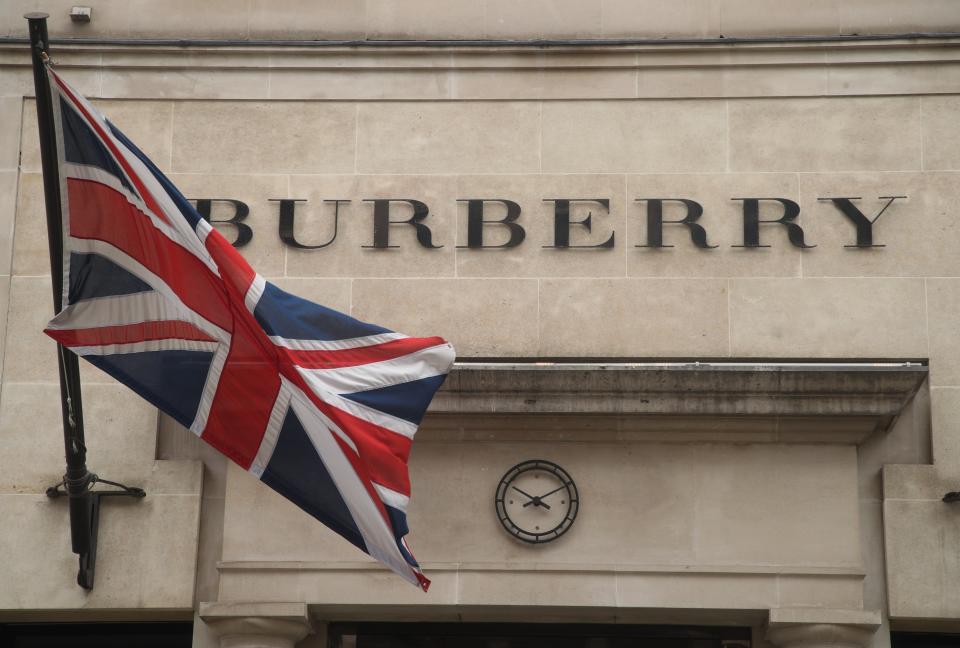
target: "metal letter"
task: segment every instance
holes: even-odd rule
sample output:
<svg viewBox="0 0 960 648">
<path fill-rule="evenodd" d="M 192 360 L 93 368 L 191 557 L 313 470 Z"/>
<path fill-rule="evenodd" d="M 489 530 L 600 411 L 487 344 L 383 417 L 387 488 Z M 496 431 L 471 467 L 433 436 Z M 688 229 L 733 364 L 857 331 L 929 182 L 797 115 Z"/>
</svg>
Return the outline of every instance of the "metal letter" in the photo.
<svg viewBox="0 0 960 648">
<path fill-rule="evenodd" d="M 237 200 L 224 198 L 222 199 L 196 199 L 196 207 L 199 214 L 208 222 L 212 224 L 229 224 L 235 226 L 237 230 L 237 237 L 231 244 L 236 248 L 240 248 L 251 242 L 253 235 L 252 228 L 243 222 L 249 214 L 249 207 L 244 202 Z M 234 214 L 230 219 L 222 220 L 215 220 L 211 218 L 213 204 L 218 202 L 231 203 L 234 207 Z"/>
<path fill-rule="evenodd" d="M 743 221 L 744 241 L 743 245 L 736 245 L 730 246 L 737 248 L 741 247 L 750 248 L 766 248 L 770 245 L 761 245 L 759 241 L 759 223 L 772 223 L 781 224 L 786 227 L 789 240 L 792 245 L 801 248 L 811 248 L 817 245 L 807 245 L 804 240 L 804 232 L 800 226 L 792 222 L 800 214 L 800 208 L 798 204 L 791 200 L 780 198 L 731 198 L 736 201 L 743 201 Z M 759 215 L 759 205 L 761 201 L 772 201 L 780 203 L 783 207 L 784 212 L 781 218 L 772 220 L 760 220 Z"/>
<path fill-rule="evenodd" d="M 429 209 L 425 203 L 412 199 L 364 199 L 364 202 L 374 202 L 373 245 L 360 247 L 380 249 L 395 248 L 399 246 L 389 244 L 389 226 L 393 224 L 409 224 L 415 228 L 418 242 L 424 247 L 431 249 L 437 249 L 443 247 L 442 245 L 434 245 L 432 241 L 432 233 L 428 226 L 421 223 L 429 214 Z M 393 221 L 389 219 L 390 202 L 402 202 L 407 203 L 413 208 L 414 212 L 410 219 L 399 221 Z"/>
<path fill-rule="evenodd" d="M 858 197 L 817 198 L 820 201 L 831 201 L 849 220 L 853 222 L 856 228 L 857 241 L 855 245 L 845 245 L 844 248 L 861 248 L 884 247 L 886 245 L 873 244 L 872 226 L 894 201 L 899 198 L 908 198 L 904 196 L 880 196 L 879 199 L 888 199 L 888 201 L 872 220 L 867 218 L 851 201 L 862 199 Z"/>
<path fill-rule="evenodd" d="M 671 248 L 675 246 L 663 244 L 662 232 L 664 223 L 685 225 L 689 230 L 692 241 L 699 249 L 710 249 L 718 247 L 707 243 L 707 234 L 704 228 L 695 222 L 703 215 L 703 207 L 698 203 L 690 199 L 658 198 L 638 198 L 635 202 L 647 202 L 647 244 L 634 246 L 642 248 Z M 663 220 L 663 202 L 680 202 L 686 206 L 687 214 L 682 220 Z"/>
<path fill-rule="evenodd" d="M 466 202 L 468 206 L 467 246 L 456 246 L 459 248 L 488 249 L 517 247 L 525 238 L 525 231 L 523 227 L 515 222 L 521 214 L 521 207 L 515 202 L 504 199 L 458 199 L 458 202 Z M 483 245 L 483 229 L 485 224 L 492 224 L 503 225 L 508 228 L 510 235 L 509 239 L 506 243 L 498 245 Z M 497 202 L 503 204 L 506 208 L 506 214 L 502 219 L 484 220 L 484 208 L 486 202 Z"/>
<path fill-rule="evenodd" d="M 295 225 L 295 206 L 297 202 L 306 202 L 306 199 L 269 199 L 270 202 L 280 202 L 278 232 L 281 239 L 286 245 L 298 249 L 318 249 L 326 247 L 334 242 L 338 234 L 339 207 L 341 203 L 349 204 L 349 200 L 334 199 L 322 201 L 326 203 L 334 203 L 334 225 L 333 234 L 327 242 L 314 245 L 304 244 L 297 241 L 294 233 Z"/>
<path fill-rule="evenodd" d="M 591 245 L 570 245 L 570 225 L 583 225 L 589 233 L 592 226 L 592 213 L 588 212 L 587 216 L 582 221 L 570 221 L 570 203 L 575 202 L 594 202 L 599 204 L 609 211 L 609 199 L 602 198 L 596 199 L 554 199 L 546 198 L 543 202 L 554 202 L 554 245 L 542 247 L 547 248 L 556 248 L 560 249 L 573 248 L 609 249 L 614 247 L 615 232 L 611 233 L 610 237 L 602 243 Z"/>
</svg>

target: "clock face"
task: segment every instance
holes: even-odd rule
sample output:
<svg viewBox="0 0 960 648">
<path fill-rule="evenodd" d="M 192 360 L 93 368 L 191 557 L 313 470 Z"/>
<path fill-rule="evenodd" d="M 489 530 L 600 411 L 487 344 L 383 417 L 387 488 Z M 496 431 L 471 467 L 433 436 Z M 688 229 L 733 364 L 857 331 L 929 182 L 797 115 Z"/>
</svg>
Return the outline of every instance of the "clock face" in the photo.
<svg viewBox="0 0 960 648">
<path fill-rule="evenodd" d="M 572 526 L 579 509 L 579 497 L 576 485 L 568 473 L 557 464 L 544 460 L 531 460 L 518 464 L 506 472 L 497 489 L 495 501 L 497 515 L 501 523 L 510 534 L 523 541 L 531 543 L 542 543 L 554 540 L 562 535 Z"/>
</svg>

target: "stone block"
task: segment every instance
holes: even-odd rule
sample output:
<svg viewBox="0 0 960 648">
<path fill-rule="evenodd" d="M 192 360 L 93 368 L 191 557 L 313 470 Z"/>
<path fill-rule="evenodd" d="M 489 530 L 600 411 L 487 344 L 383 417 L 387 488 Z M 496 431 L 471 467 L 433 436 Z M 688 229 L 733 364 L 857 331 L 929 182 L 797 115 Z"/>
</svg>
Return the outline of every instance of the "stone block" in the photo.
<svg viewBox="0 0 960 648">
<path fill-rule="evenodd" d="M 925 291 L 926 295 L 929 338 L 930 382 L 932 387 L 960 385 L 960 367 L 955 366 L 960 359 L 960 342 L 956 335 L 956 323 L 960 313 L 960 279 L 950 278 L 931 278 L 926 280 Z"/>
<path fill-rule="evenodd" d="M 763 100 L 730 100 L 729 105 L 730 171 L 842 171 L 917 170 L 921 167 L 920 99 L 915 97 L 866 97 L 862 98 L 806 98 Z"/>
<path fill-rule="evenodd" d="M 104 69 L 102 73 L 102 83 L 96 94 L 108 98 L 133 97 L 147 99 L 176 99 L 189 100 L 202 96 L 209 100 L 234 100 L 239 99 L 260 100 L 269 98 L 270 83 L 268 71 L 261 69 L 232 69 L 218 70 L 215 75 L 201 68 L 171 70 L 167 69 L 145 69 L 127 70 L 122 69 Z"/>
<path fill-rule="evenodd" d="M 960 169 L 960 126 L 955 118 L 960 106 L 960 96 L 932 96 L 922 97 L 923 168 L 932 170 L 941 169 Z"/>
<path fill-rule="evenodd" d="M 333 571 L 319 570 L 303 574 L 296 581 L 304 600 L 315 601 L 322 604 L 365 606 L 370 605 L 382 605 L 384 610 L 381 618 L 399 621 L 409 619 L 410 606 L 422 607 L 428 605 L 455 605 L 458 601 L 459 572 L 452 570 L 431 570 L 427 567 L 427 576 L 431 581 L 429 593 L 425 596 L 414 586 L 387 570 L 375 567 L 364 569 L 350 569 Z M 267 573 L 259 578 L 262 587 L 270 587 L 270 582 L 277 579 L 275 575 Z M 233 591 L 236 579 L 232 578 L 224 583 L 226 591 Z M 258 582 L 252 580 L 246 592 L 256 593 Z M 283 586 L 288 579 L 279 582 Z"/>
<path fill-rule="evenodd" d="M 301 39 L 310 40 L 362 38 L 365 34 L 365 0 L 329 0 L 322 2 L 311 0 L 252 0 L 249 9 L 249 22 L 251 37 L 270 39 Z"/>
<path fill-rule="evenodd" d="M 472 0 L 411 0 L 400 4 L 392 0 L 366 0 L 367 24 L 367 38 L 376 40 L 403 39 L 474 39 L 483 37 L 485 3 Z"/>
<path fill-rule="evenodd" d="M 600 33 L 602 9 L 600 2 L 583 2 L 579 0 L 533 0 L 525 2 L 514 2 L 510 0 L 485 0 L 484 32 L 489 39 L 526 39 L 543 38 L 547 39 L 596 37 Z"/>
<path fill-rule="evenodd" d="M 239 9 L 233 0 L 208 0 L 199 4 L 191 0 L 171 0 L 165 4 L 164 11 L 157 12 L 152 0 L 130 0 L 114 4 L 127 12 L 128 36 L 135 38 L 143 38 L 161 34 L 186 38 L 211 38 L 214 31 L 216 38 L 247 38 L 249 33 L 248 9 L 245 5 Z"/>
<path fill-rule="evenodd" d="M 716 35 L 719 17 L 710 0 L 684 0 L 667 4 L 643 0 L 602 0 L 602 35 L 608 38 L 641 38 L 704 37 Z"/>
<path fill-rule="evenodd" d="M 725 280 L 707 279 L 542 279 L 540 291 L 540 339 L 538 355 L 552 357 L 715 357 L 728 355 L 727 285 Z"/>
<path fill-rule="evenodd" d="M 12 272 L 16 275 L 49 275 L 50 267 L 43 183 L 41 173 L 21 173 L 17 195 L 17 203 L 15 225 L 12 229 Z"/>
<path fill-rule="evenodd" d="M 271 69 L 269 91 L 271 99 L 319 100 L 426 100 L 451 98 L 451 72 L 441 68 L 415 69 L 401 69 L 390 70 L 349 67 L 342 69 Z"/>
<path fill-rule="evenodd" d="M 211 173 L 345 173 L 354 171 L 356 127 L 356 110 L 353 105 L 336 103 L 260 103 L 217 102 L 178 102 L 174 108 L 173 169 L 178 172 Z"/>
<path fill-rule="evenodd" d="M 779 575 L 778 580 L 779 598 L 778 605 L 784 607 L 804 607 L 808 606 L 842 608 L 859 608 L 863 606 L 863 580 L 861 576 L 830 576 L 819 574 L 815 575 Z M 882 534 L 882 529 L 876 529 L 876 534 Z"/>
<path fill-rule="evenodd" d="M 464 202 L 456 203 L 457 253 L 457 276 L 512 277 L 545 277 L 624 276 L 625 254 L 630 254 L 627 241 L 627 213 L 631 206 L 625 202 L 624 177 L 619 175 L 507 176 L 486 175 L 482 176 L 459 176 L 456 180 L 456 195 L 457 199 L 476 198 L 500 198 L 515 201 L 522 210 L 516 223 L 524 228 L 525 240 L 516 247 L 496 249 L 467 249 L 468 205 Z M 580 225 L 570 225 L 569 230 L 569 245 L 574 246 L 597 246 L 614 237 L 612 248 L 571 247 L 566 249 L 549 249 L 556 244 L 554 226 L 555 203 L 547 200 L 556 198 L 591 199 L 600 198 L 609 200 L 609 210 L 595 202 L 574 202 L 570 204 L 570 221 L 575 222 L 591 217 L 591 231 Z M 504 225 L 486 225 L 483 232 L 484 245 L 503 245 L 509 238 L 509 233 Z M 490 202 L 484 206 L 484 220 L 499 220 L 507 214 L 504 204 Z"/>
<path fill-rule="evenodd" d="M 938 500 L 916 501 L 887 499 L 884 503 L 883 514 L 890 618 L 951 618 L 960 616 L 960 590 L 955 586 L 960 579 L 960 563 L 956 559 L 956 548 L 960 543 L 960 518 L 954 505 L 948 505 Z"/>
<path fill-rule="evenodd" d="M 908 6 L 896 0 L 855 0 L 857 1 L 837 3 L 838 16 L 842 33 L 876 33 L 951 32 L 960 30 L 960 17 L 956 10 L 956 5 L 949 0 L 921 0 Z"/>
<path fill-rule="evenodd" d="M 0 453 L 8 463 L 0 479 L 0 492 L 42 493 L 46 487 L 58 481 L 64 470 L 64 450 L 59 385 L 5 382 L 0 397 Z M 150 463 L 155 457 L 157 421 L 157 410 L 124 385 L 85 384 L 82 389 L 86 441 L 91 469 L 97 470 L 96 466 L 131 462 Z M 105 478 L 116 479 L 104 473 Z"/>
<path fill-rule="evenodd" d="M 836 3 L 832 0 L 814 0 L 805 3 L 795 11 L 782 12 L 772 0 L 721 0 L 715 9 L 720 15 L 720 35 L 729 36 L 809 35 L 814 34 L 831 35 L 838 34 L 840 22 Z"/>
<path fill-rule="evenodd" d="M 858 445 L 858 475 L 861 499 L 882 500 L 882 483 L 881 474 L 884 464 L 920 464 L 929 462 L 929 453 L 922 450 L 922 446 L 929 443 L 929 429 L 919 425 L 921 419 L 918 409 L 929 408 L 929 401 L 922 396 L 925 391 L 922 387 L 915 398 L 906 404 L 889 429 L 879 433 L 874 433 Z"/>
<path fill-rule="evenodd" d="M 7 313 L 9 305 L 11 278 L 7 275 L 0 275 L 0 312 Z M 5 317 L 0 323 L 0 351 L 0 358 L 4 358 L 3 353 L 5 349 L 6 341 L 6 333 L 7 323 Z M 2 369 L 3 365 L 0 359 L 0 378 L 3 378 Z"/>
<path fill-rule="evenodd" d="M 903 465 L 889 464 L 883 467 L 883 493 L 885 499 L 913 500 L 920 501 L 942 501 L 942 497 L 948 492 L 958 490 L 956 470 L 953 466 L 925 465 Z"/>
<path fill-rule="evenodd" d="M 800 174 L 800 201 L 803 211 L 797 222 L 803 225 L 807 242 L 818 246 L 804 255 L 803 272 L 805 276 L 849 277 L 908 276 L 960 276 L 960 261 L 954 251 L 960 244 L 960 234 L 953 225 L 954 206 L 960 197 L 960 173 L 834 173 L 830 174 Z M 867 218 L 872 220 L 889 204 L 872 227 L 873 244 L 885 247 L 856 248 L 857 240 L 856 226 L 833 202 L 819 199 L 831 197 L 861 197 L 851 203 Z M 903 196 L 890 203 L 890 196 Z"/>
<path fill-rule="evenodd" d="M 453 178 L 442 176 L 385 175 L 381 176 L 292 176 L 290 184 L 291 197 L 307 200 L 296 205 L 294 236 L 303 245 L 321 245 L 329 243 L 329 247 L 314 249 L 287 249 L 286 275 L 303 277 L 316 276 L 430 277 L 454 275 L 456 198 Z M 411 225 L 390 225 L 388 233 L 390 249 L 373 249 L 374 204 L 364 200 L 377 198 L 415 199 L 425 203 L 430 213 L 421 223 L 431 231 L 431 244 L 440 248 L 428 248 L 418 243 L 416 230 Z M 390 221 L 408 220 L 414 213 L 410 203 L 396 202 L 390 205 Z M 341 204 L 335 230 L 334 205 L 324 200 L 351 199 L 350 204 Z"/>
<path fill-rule="evenodd" d="M 861 603 L 856 605 L 838 604 L 835 607 L 864 607 L 870 609 L 883 609 L 886 604 L 887 591 L 885 570 L 883 512 L 883 500 L 861 500 L 859 504 L 861 537 L 861 547 L 865 575 L 859 589 Z"/>
<path fill-rule="evenodd" d="M 754 574 L 650 573 L 630 574 L 622 573 L 617 575 L 618 604 L 625 608 L 706 608 L 739 609 L 766 609 L 777 606 L 777 577 L 770 574 Z"/>
<path fill-rule="evenodd" d="M 41 331 L 53 316 L 50 281 L 48 277 L 13 277 L 10 283 L 9 307 L 7 311 L 6 338 L 3 382 L 43 382 L 54 383 L 58 382 L 56 344 Z"/>
<path fill-rule="evenodd" d="M 762 226 L 761 243 L 770 247 L 749 249 L 735 246 L 744 244 L 743 202 L 731 199 L 737 197 L 779 197 L 797 201 L 798 183 L 796 174 L 672 174 L 627 176 L 628 213 L 627 222 L 627 271 L 629 276 L 697 277 L 776 276 L 799 276 L 807 254 L 789 244 L 785 227 Z M 697 222 L 706 230 L 708 245 L 718 246 L 714 249 L 696 248 L 687 227 L 665 224 L 662 233 L 662 243 L 673 248 L 636 248 L 648 244 L 647 217 L 649 203 L 636 201 L 642 198 L 682 198 L 695 201 L 703 207 L 703 215 Z M 680 220 L 687 216 L 686 207 L 679 202 L 663 202 L 663 220 Z M 783 208 L 774 203 L 764 203 L 762 207 L 762 218 L 779 218 Z"/>
<path fill-rule="evenodd" d="M 874 358 L 919 358 L 927 355 L 925 306 L 922 281 L 913 279 L 862 278 L 840 279 L 744 279 L 731 279 L 730 301 L 731 354 L 742 357 L 839 358 L 859 357 Z"/>
<path fill-rule="evenodd" d="M 853 447 L 837 446 L 766 445 L 724 446 L 704 446 L 690 472 L 697 475 L 697 531 L 695 549 L 697 560 L 711 564 L 783 564 L 811 566 L 857 567 L 860 563 L 860 545 L 855 451 Z"/>
<path fill-rule="evenodd" d="M 918 95 L 944 93 L 954 93 L 960 82 L 960 67 L 954 62 L 925 62 L 888 65 L 836 64 L 828 61 L 827 76 L 827 94 L 848 96 L 865 95 Z"/>
<path fill-rule="evenodd" d="M 321 523 L 234 463 L 228 462 L 223 525 L 223 560 L 250 560 L 343 561 L 366 562 L 372 560 Z M 270 530 L 283 528 L 285 533 L 277 534 Z M 258 511 L 257 516 L 251 516 L 249 511 Z"/>
<path fill-rule="evenodd" d="M 9 274 L 11 270 L 11 264 L 13 249 L 14 224 L 17 200 L 18 172 L 14 171 L 0 171 L 0 274 Z"/>
<path fill-rule="evenodd" d="M 115 126 L 119 129 L 164 172 L 168 172 L 171 164 L 171 148 L 173 104 L 167 101 L 125 101 L 98 99 L 91 103 Z M 35 102 L 31 99 L 24 102 L 24 109 L 21 145 L 22 149 L 21 167 L 24 172 L 40 174 L 41 168 Z M 67 79 L 73 83 L 72 76 Z M 129 97 L 138 95 L 120 95 Z"/>
<path fill-rule="evenodd" d="M 828 75 L 822 68 L 795 66 L 764 66 L 733 65 L 728 67 L 712 66 L 707 67 L 657 66 L 642 67 L 637 70 L 637 97 L 642 98 L 709 98 L 732 97 L 765 97 L 823 95 L 827 87 Z"/>
<path fill-rule="evenodd" d="M 935 387 L 930 389 L 930 406 L 932 421 L 932 455 L 933 463 L 938 466 L 953 467 L 960 466 L 960 388 L 954 387 Z"/>
<path fill-rule="evenodd" d="M 61 610 L 69 608 L 100 609 L 110 608 L 161 609 L 166 612 L 190 610 L 192 606 L 200 497 L 200 464 L 196 462 L 152 462 L 125 466 L 102 464 L 97 466 L 99 474 L 143 486 L 149 494 L 142 500 L 118 500 L 104 502 L 100 520 L 96 588 L 88 593 L 75 585 L 77 559 L 70 549 L 68 513 L 66 499 L 51 500 L 42 494 L 0 494 L 0 515 L 6 520 L 19 520 L 0 536 L 0 548 L 8 558 L 0 567 L 0 577 L 6 585 L 0 592 L 0 607 L 7 609 Z"/>
<path fill-rule="evenodd" d="M 0 101 L 0 170 L 12 171 L 17 169 L 20 164 L 21 121 L 24 102 L 21 96 L 1 96 Z M 38 131 L 34 130 L 32 134 L 35 139 Z M 25 28 L 27 22 L 23 20 Z M 0 191 L 0 196 L 4 195 Z"/>
<path fill-rule="evenodd" d="M 528 102 L 504 102 L 410 103 L 360 103 L 358 116 L 357 151 L 357 170 L 362 173 L 486 173 L 494 168 L 500 173 L 539 172 L 539 105 Z"/>
<path fill-rule="evenodd" d="M 452 84 L 454 99 L 600 99 L 606 98 L 615 99 L 634 98 L 637 92 L 636 70 L 628 68 L 614 69 L 536 69 L 460 70 L 453 72 Z"/>
<path fill-rule="evenodd" d="M 542 171 L 558 173 L 616 173 L 697 172 L 724 171 L 727 167 L 727 121 L 725 104 L 719 101 L 697 100 L 653 101 L 655 100 L 593 102 L 569 101 L 542 104 Z"/>
<path fill-rule="evenodd" d="M 617 585 L 614 574 L 583 572 L 576 573 L 560 572 L 506 572 L 460 571 L 458 582 L 458 602 L 465 605 L 571 606 L 615 606 L 619 601 Z"/>
<path fill-rule="evenodd" d="M 530 354 L 537 346 L 537 279 L 355 279 L 353 285 L 352 316 L 415 336 L 438 335 L 453 343 L 459 357 L 482 356 L 522 357 Z M 398 295 L 404 295 L 403 301 L 396 300 Z"/>
<path fill-rule="evenodd" d="M 278 277 L 284 275 L 286 250 L 278 234 L 278 203 L 269 200 L 287 197 L 288 183 L 286 176 L 276 175 L 178 174 L 170 174 L 171 180 L 188 199 L 232 199 L 240 201 L 247 205 L 249 212 L 243 223 L 252 229 L 253 236 L 251 242 L 239 249 L 240 253 L 261 276 Z M 232 203 L 214 202 L 211 206 L 211 217 L 214 221 L 232 219 L 238 209 Z M 231 242 L 237 240 L 238 230 L 234 225 L 223 224 L 214 226 Z"/>
</svg>

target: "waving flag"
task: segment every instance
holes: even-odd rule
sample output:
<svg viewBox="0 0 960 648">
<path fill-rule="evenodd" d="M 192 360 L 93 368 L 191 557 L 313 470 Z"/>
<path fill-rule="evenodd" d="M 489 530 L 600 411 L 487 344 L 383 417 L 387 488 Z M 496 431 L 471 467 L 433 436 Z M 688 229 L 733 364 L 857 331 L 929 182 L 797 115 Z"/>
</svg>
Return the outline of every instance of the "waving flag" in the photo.
<svg viewBox="0 0 960 648">
<path fill-rule="evenodd" d="M 410 486 L 407 463 L 413 437 L 430 400 L 452 366 L 455 350 L 441 338 L 413 338 L 358 320 L 287 293 L 261 278 L 219 233 L 209 225 L 161 172 L 113 125 L 48 67 L 59 159 L 64 243 L 64 308 L 49 324 L 45 333 L 123 383 L 362 550 L 424 590 L 429 585 L 404 541 Z"/>
</svg>

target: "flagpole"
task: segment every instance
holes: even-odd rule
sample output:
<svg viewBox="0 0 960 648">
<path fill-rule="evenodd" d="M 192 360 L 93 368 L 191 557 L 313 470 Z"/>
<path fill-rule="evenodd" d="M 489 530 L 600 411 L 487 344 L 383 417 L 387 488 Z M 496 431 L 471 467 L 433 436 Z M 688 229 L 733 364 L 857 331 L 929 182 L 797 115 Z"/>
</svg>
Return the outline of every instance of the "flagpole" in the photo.
<svg viewBox="0 0 960 648">
<path fill-rule="evenodd" d="M 88 471 L 86 463 L 80 378 L 78 358 L 58 344 L 57 349 L 66 463 L 66 471 L 62 484 L 69 499 L 72 550 L 81 557 L 77 583 L 88 590 L 93 586 L 93 567 L 91 558 L 95 553 L 95 522 L 96 515 L 91 488 L 98 478 Z M 48 239 L 54 312 L 59 313 L 62 308 L 63 276 L 63 244 L 60 184 L 51 92 L 45 66 L 48 59 L 47 13 L 30 13 L 23 16 L 28 19 L 38 122 Z M 56 486 L 47 491 L 48 497 L 61 494 Z"/>
<path fill-rule="evenodd" d="M 63 272 L 63 250 L 60 184 L 51 94 L 45 66 L 48 59 L 49 42 L 46 22 L 48 13 L 31 13 L 24 16 L 28 19 L 38 122 L 46 214 L 54 312 L 58 313 L 62 308 Z M 94 480 L 86 465 L 81 392 L 78 358 L 58 344 L 57 350 L 66 461 L 67 465 L 63 483 L 69 496 L 72 549 L 82 557 L 90 552 L 91 540 L 90 508 L 87 496 Z M 83 587 L 93 586 L 84 582 L 83 565 L 77 581 Z"/>
</svg>

